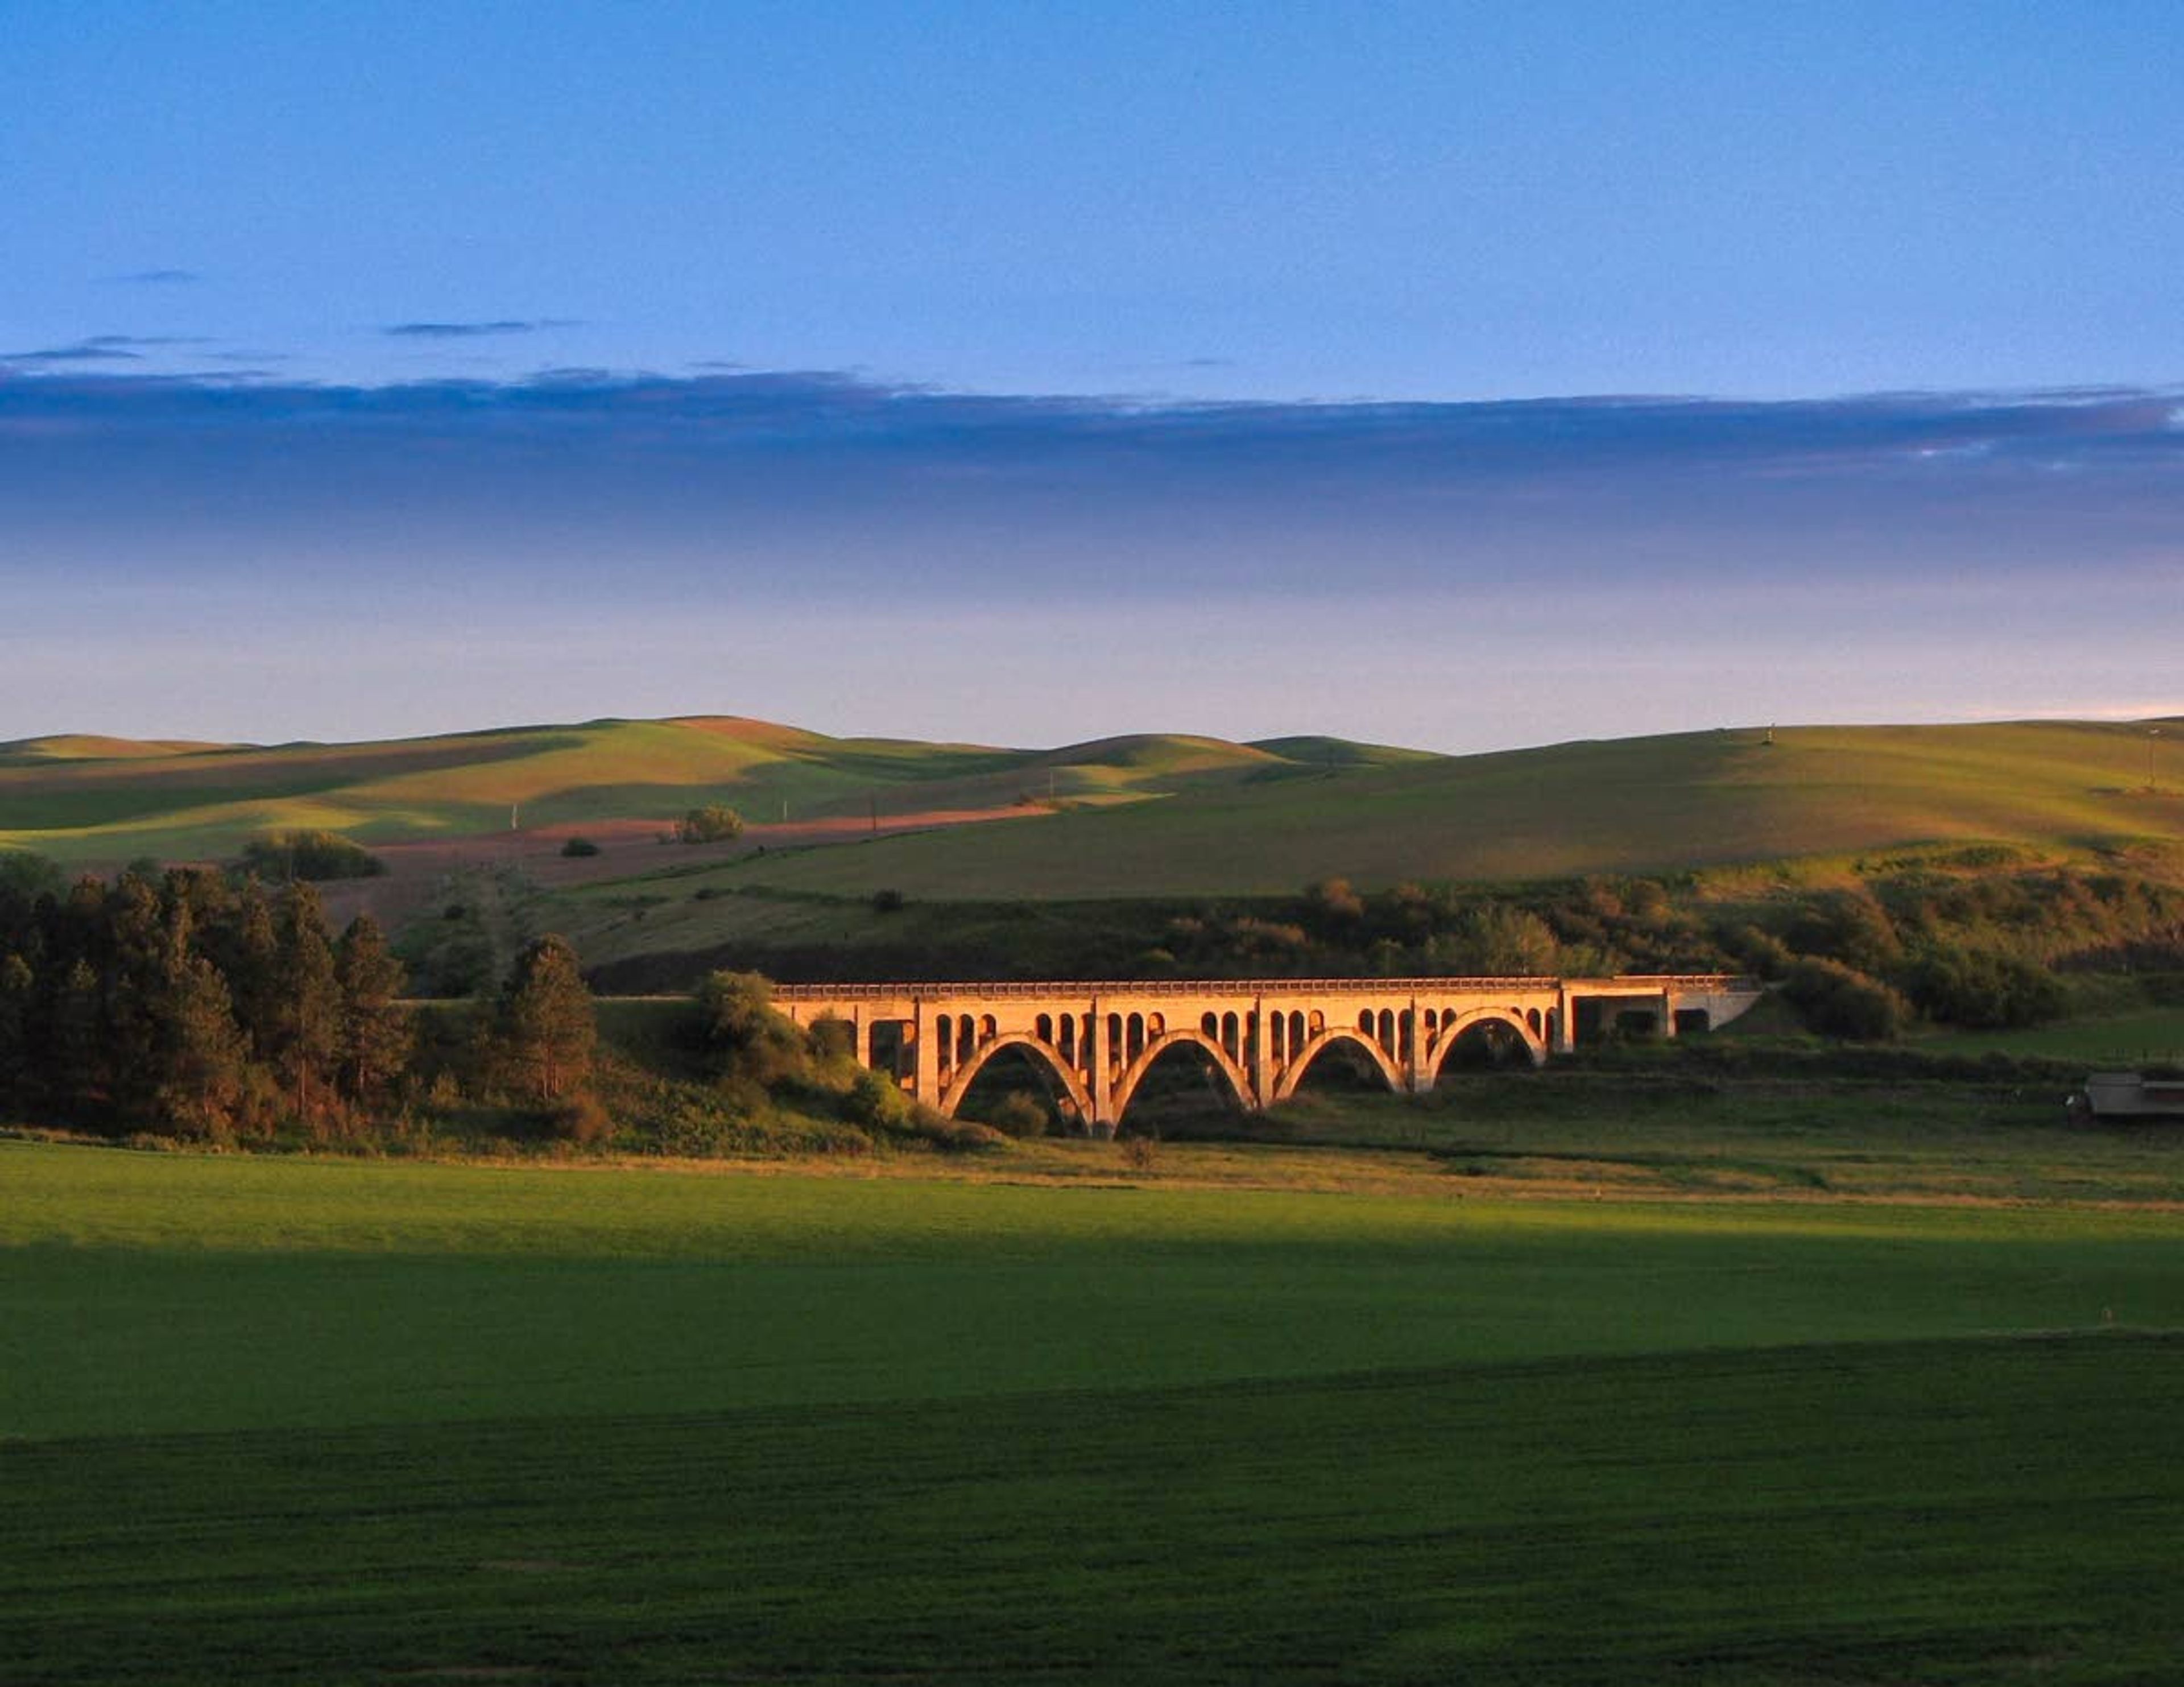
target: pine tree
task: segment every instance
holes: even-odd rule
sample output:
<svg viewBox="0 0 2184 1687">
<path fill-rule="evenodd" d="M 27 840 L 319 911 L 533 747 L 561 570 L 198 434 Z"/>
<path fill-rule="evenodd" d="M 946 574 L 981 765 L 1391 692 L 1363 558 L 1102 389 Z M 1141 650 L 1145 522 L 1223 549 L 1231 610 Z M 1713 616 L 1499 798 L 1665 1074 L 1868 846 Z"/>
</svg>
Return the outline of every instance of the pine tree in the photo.
<svg viewBox="0 0 2184 1687">
<path fill-rule="evenodd" d="M 108 957 L 100 980 L 103 994 L 100 1034 L 103 1086 L 114 1107 L 125 1119 L 148 1123 L 156 1116 L 161 1033 L 159 1019 L 170 939 L 169 914 L 148 882 L 132 872 L 122 875 L 104 907 Z"/>
<path fill-rule="evenodd" d="M 230 1129 L 248 1079 L 247 1042 L 234 1016 L 229 988 L 219 971 L 208 958 L 178 949 L 170 956 L 173 965 L 162 1000 L 159 1068 L 156 1092 L 158 1109 L 163 1122 L 192 1135 L 221 1137 Z"/>
<path fill-rule="evenodd" d="M 52 1060 L 47 1087 L 50 1099 L 64 1116 L 79 1122 L 95 1113 L 104 1099 L 106 1076 L 101 1029 L 102 1011 L 100 978 L 89 960 L 80 956 L 71 964 L 55 997 L 52 1014 Z"/>
<path fill-rule="evenodd" d="M 525 1088 L 539 1100 L 552 1101 L 588 1078 L 597 1033 L 592 996 L 581 975 L 577 955 L 565 938 L 550 934 L 532 943 L 518 958 L 501 995 L 496 1016 L 497 1042 Z"/>
<path fill-rule="evenodd" d="M 31 1030 L 36 981 L 28 961 L 20 954 L 12 951 L 0 957 L 0 1112 L 14 1113 L 26 1106 L 31 1100 L 32 1072 Z"/>
<path fill-rule="evenodd" d="M 388 950 L 383 932 L 369 915 L 359 915 L 343 933 L 336 949 L 336 970 L 341 999 L 340 1060 L 344 1086 L 351 1099 L 368 1105 L 407 1066 L 415 1035 L 410 1012 L 398 999 L 405 983 L 404 967 Z"/>
<path fill-rule="evenodd" d="M 269 1027 L 272 1047 L 265 1050 L 284 1088 L 292 1094 L 298 1121 L 309 1122 L 318 1111 L 320 1083 L 339 1060 L 341 1044 L 341 994 L 318 894 L 308 882 L 299 882 L 285 889 L 275 913 L 276 948 Z"/>
<path fill-rule="evenodd" d="M 276 1012 L 279 944 L 275 930 L 272 905 L 262 884 L 254 877 L 247 879 L 237 895 L 231 932 L 218 956 L 232 994 L 237 1017 L 259 1058 L 270 1060 L 278 1033 Z"/>
</svg>

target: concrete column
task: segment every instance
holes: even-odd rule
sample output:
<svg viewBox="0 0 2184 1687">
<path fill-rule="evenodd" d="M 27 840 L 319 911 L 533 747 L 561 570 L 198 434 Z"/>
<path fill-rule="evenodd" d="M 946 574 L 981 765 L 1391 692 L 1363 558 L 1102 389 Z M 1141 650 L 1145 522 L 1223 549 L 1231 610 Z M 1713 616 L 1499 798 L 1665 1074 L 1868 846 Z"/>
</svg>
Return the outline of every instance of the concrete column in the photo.
<svg viewBox="0 0 2184 1687">
<path fill-rule="evenodd" d="M 1423 1093 L 1426 1088 L 1427 1057 L 1420 1010 L 1414 996 L 1405 1009 L 1407 1029 L 1405 1034 L 1408 1051 L 1406 1077 L 1408 1092 L 1414 1094 Z"/>
<path fill-rule="evenodd" d="M 1254 1111 L 1265 1111 L 1275 1088 L 1271 1027 L 1262 998 L 1255 998 L 1251 1010 L 1252 1031 L 1251 1038 L 1252 1053 L 1250 1077 L 1252 1088 L 1251 1105 Z"/>
<path fill-rule="evenodd" d="M 1674 997 L 1670 992 L 1663 990 L 1661 999 L 1660 1022 L 1662 1037 L 1672 1038 L 1676 1035 L 1674 1009 Z"/>
<path fill-rule="evenodd" d="M 1574 1049 L 1574 1002 L 1567 987 L 1557 989 L 1556 1031 L 1552 1052 L 1557 1054 L 1569 1054 Z"/>
<path fill-rule="evenodd" d="M 860 1069 L 870 1070 L 872 1064 L 872 1023 L 866 1008 L 861 1004 L 852 1011 L 853 1041 L 853 1056 Z"/>
<path fill-rule="evenodd" d="M 938 1015 L 922 1000 L 912 1003 L 910 1055 L 911 1078 L 910 1093 L 914 1100 L 938 1106 Z"/>
<path fill-rule="evenodd" d="M 1112 1102 L 1112 1077 L 1106 1013 L 1096 996 L 1090 1007 L 1091 1034 L 1088 1040 L 1091 1072 L 1090 1094 L 1094 1109 L 1092 1125 L 1095 1135 L 1112 1134 L 1116 1123 Z"/>
</svg>

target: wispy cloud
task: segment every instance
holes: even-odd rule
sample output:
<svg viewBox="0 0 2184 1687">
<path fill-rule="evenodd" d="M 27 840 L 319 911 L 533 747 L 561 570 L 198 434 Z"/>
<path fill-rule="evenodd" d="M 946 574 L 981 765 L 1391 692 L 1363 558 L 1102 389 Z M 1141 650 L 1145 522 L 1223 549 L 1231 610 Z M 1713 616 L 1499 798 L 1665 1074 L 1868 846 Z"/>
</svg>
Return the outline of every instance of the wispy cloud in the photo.
<svg viewBox="0 0 2184 1687">
<path fill-rule="evenodd" d="M 0 363 L 35 365 L 142 360 L 144 350 L 209 343 L 202 337 L 108 335 L 92 336 L 70 344 L 0 354 Z"/>
<path fill-rule="evenodd" d="M 160 287 L 194 284 L 204 279 L 198 272 L 180 268 L 153 268 L 115 275 L 107 279 L 116 284 Z"/>
<path fill-rule="evenodd" d="M 441 340 L 527 334 L 579 326 L 582 324 L 571 319 L 503 319 L 489 320 L 460 321 L 413 321 L 387 326 L 381 331 L 390 337 Z"/>
<path fill-rule="evenodd" d="M 763 711 L 825 714 L 840 673 L 805 656 L 766 671 L 764 653 L 821 644 L 784 631 L 817 624 L 858 657 L 870 696 L 908 694 L 940 672 L 1013 675 L 1009 711 L 1045 699 L 1103 730 L 1130 699 L 1199 696 L 1255 723 L 1337 724 L 1389 738 L 1475 743 L 1715 718 L 1930 715 L 1950 702 L 2083 682 L 2112 699 L 2171 696 L 2184 496 L 2183 394 L 2164 388 L 1887 394 L 1788 403 L 1624 395 L 1490 404 L 1209 404 L 1117 397 L 956 393 L 831 371 L 727 371 L 678 377 L 564 368 L 523 377 L 342 387 L 266 372 L 155 374 L 126 336 L 101 336 L 0 369 L 0 642 L 25 643 L 29 599 L 47 604 L 42 642 L 98 671 L 63 633 L 156 590 L 194 604 L 262 604 L 276 570 L 297 649 L 359 699 L 389 690 L 357 668 L 355 626 L 460 627 L 486 653 L 512 615 L 539 616 L 605 687 L 639 676 L 677 708 L 733 669 Z M 167 638 L 164 684 L 192 696 L 228 624 L 209 609 Z M 669 633 L 705 644 L 704 662 L 659 655 Z"/>
<path fill-rule="evenodd" d="M 0 462 L 0 510 L 74 512 L 94 487 L 105 510 L 151 525 L 180 493 L 200 523 L 269 524 L 315 537 L 372 526 L 384 508 L 499 552 L 596 557 L 644 549 L 659 581 L 680 587 L 717 555 L 826 557 L 822 589 L 855 592 L 911 576 L 933 585 L 1005 578 L 1023 593 L 1249 591 L 1270 593 L 1512 591 L 1606 575 L 1691 582 L 2049 576 L 2087 566 L 2175 570 L 2184 469 L 2178 393 L 2164 390 L 1887 394 L 1790 403 L 1623 395 L 1480 404 L 1197 403 L 1134 398 L 957 393 L 829 371 L 735 371 L 671 376 L 562 368 L 512 381 L 446 378 L 376 387 L 320 386 L 269 371 L 140 376 L 136 339 L 109 336 L 0 360 L 0 430 L 69 442 L 35 464 Z"/>
</svg>

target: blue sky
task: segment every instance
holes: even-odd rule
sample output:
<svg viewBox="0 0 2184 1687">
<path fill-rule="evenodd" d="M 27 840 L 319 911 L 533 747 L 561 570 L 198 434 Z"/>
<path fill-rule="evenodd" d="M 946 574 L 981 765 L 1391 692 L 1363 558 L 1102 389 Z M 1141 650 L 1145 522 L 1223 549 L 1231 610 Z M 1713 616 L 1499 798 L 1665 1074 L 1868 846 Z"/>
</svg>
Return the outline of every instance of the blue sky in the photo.
<svg viewBox="0 0 2184 1687">
<path fill-rule="evenodd" d="M 252 738 L 349 737 L 599 714 L 735 710 L 834 729 L 1043 743 L 1154 727 L 1247 736 L 1323 729 L 1457 749 L 1735 721 L 2184 710 L 2184 369 L 2176 351 L 2184 25 L 2170 4 L 1856 6 L 102 5 L 0 3 L 0 738 L 62 729 Z"/>
</svg>

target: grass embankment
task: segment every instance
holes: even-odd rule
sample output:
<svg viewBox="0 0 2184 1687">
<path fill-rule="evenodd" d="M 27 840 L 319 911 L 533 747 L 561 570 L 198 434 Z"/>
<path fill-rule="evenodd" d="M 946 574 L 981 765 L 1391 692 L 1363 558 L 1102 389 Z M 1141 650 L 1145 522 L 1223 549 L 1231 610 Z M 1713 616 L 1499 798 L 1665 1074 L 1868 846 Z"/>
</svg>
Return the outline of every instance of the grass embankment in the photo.
<svg viewBox="0 0 2184 1687">
<path fill-rule="evenodd" d="M 1150 1187 L 1048 1188 L 211 1159 L 0 1144 L 0 1675 L 42 1682 L 511 1680 L 1626 1681 L 2154 1679 L 2184 1639 L 2164 1583 L 2184 1508 L 2172 1409 L 2184 1306 L 2184 1239 L 2166 1215 L 2074 1210 L 1398 1200 Z"/>
</svg>

